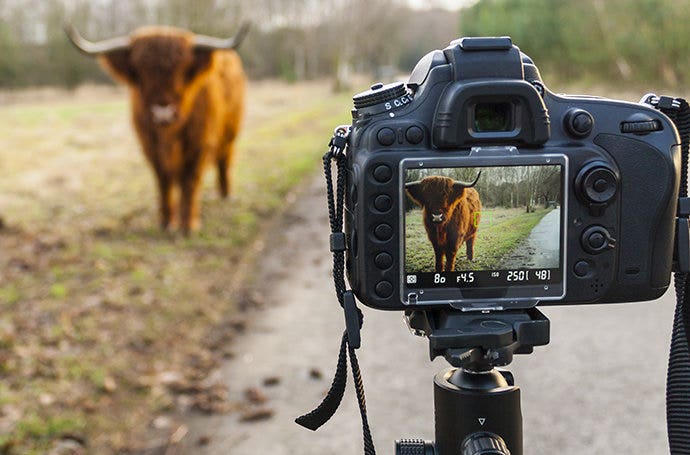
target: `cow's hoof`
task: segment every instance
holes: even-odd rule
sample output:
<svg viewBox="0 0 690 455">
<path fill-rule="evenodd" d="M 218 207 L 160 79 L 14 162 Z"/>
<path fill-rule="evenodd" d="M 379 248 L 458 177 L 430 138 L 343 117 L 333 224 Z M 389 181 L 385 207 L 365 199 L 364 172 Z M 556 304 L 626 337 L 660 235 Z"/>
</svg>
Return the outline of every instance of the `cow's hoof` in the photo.
<svg viewBox="0 0 690 455">
<path fill-rule="evenodd" d="M 201 227 L 201 223 L 200 220 L 192 220 L 192 221 L 182 227 L 182 231 L 185 236 L 188 236 L 199 231 Z"/>
<path fill-rule="evenodd" d="M 162 222 L 160 227 L 163 232 L 169 233 L 173 233 L 177 231 L 179 227 L 179 224 L 175 221 L 171 221 L 167 222 Z"/>
</svg>

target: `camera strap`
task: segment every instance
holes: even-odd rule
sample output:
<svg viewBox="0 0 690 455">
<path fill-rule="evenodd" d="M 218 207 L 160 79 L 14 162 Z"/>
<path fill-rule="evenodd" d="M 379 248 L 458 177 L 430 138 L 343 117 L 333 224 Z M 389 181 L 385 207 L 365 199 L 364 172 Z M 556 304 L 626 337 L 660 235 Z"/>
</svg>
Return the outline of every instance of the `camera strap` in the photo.
<svg viewBox="0 0 690 455">
<path fill-rule="evenodd" d="M 349 126 L 338 126 L 329 144 L 329 150 L 323 157 L 324 172 L 326 180 L 329 216 L 331 232 L 330 239 L 330 249 L 333 255 L 333 275 L 335 288 L 339 303 L 345 314 L 346 329 L 342 336 L 336 371 L 329 391 L 319 406 L 310 412 L 297 418 L 295 422 L 304 427 L 315 431 L 329 420 L 337 410 L 344 395 L 347 379 L 347 361 L 349 356 L 350 364 L 362 422 L 364 449 L 365 455 L 375 455 L 375 450 L 368 422 L 363 383 L 356 353 L 361 343 L 360 332 L 363 322 L 363 314 L 356 304 L 353 292 L 347 288 L 345 281 L 345 265 L 346 237 L 343 231 L 344 200 L 345 192 L 346 157 L 345 153 L 350 130 Z M 332 173 L 333 162 L 337 170 L 335 188 Z"/>
<path fill-rule="evenodd" d="M 671 455 L 690 455 L 690 280 L 687 275 L 690 270 L 690 228 L 688 220 L 690 213 L 690 198 L 688 198 L 688 168 L 690 140 L 690 107 L 684 99 L 652 95 L 648 95 L 642 100 L 653 106 L 669 117 L 677 127 L 681 140 L 681 177 L 677 217 L 674 271 L 674 281 L 677 304 L 675 311 L 667 377 L 666 404 L 668 438 Z"/>
</svg>

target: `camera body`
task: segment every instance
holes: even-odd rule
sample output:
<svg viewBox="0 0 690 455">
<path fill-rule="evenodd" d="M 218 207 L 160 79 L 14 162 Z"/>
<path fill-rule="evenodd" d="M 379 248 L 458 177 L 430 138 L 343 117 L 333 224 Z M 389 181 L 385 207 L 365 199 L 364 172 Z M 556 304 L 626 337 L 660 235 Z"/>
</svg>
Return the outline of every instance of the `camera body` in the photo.
<svg viewBox="0 0 690 455">
<path fill-rule="evenodd" d="M 354 97 L 353 123 L 348 140 L 346 209 L 347 277 L 357 298 L 369 307 L 390 310 L 449 308 L 468 310 L 524 309 L 540 304 L 608 303 L 651 300 L 662 295 L 668 287 L 673 263 L 675 217 L 680 176 L 680 141 L 674 123 L 651 106 L 588 96 L 556 95 L 545 88 L 535 64 L 506 37 L 496 38 L 464 38 L 453 42 L 446 49 L 433 51 L 420 60 L 406 83 L 378 84 Z"/>
</svg>

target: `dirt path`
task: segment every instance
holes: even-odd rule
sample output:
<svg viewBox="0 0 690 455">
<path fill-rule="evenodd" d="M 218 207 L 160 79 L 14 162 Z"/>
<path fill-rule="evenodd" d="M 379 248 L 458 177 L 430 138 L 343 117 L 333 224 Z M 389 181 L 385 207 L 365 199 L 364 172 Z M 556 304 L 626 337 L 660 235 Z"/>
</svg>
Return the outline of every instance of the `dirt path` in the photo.
<svg viewBox="0 0 690 455">
<path fill-rule="evenodd" d="M 561 213 L 559 207 L 546 214 L 532 230 L 527 238 L 522 241 L 515 250 L 504 259 L 499 268 L 507 269 L 516 268 L 556 268 L 559 262 L 559 229 Z"/>
<path fill-rule="evenodd" d="M 178 453 L 251 455 L 266 454 L 361 455 L 361 426 L 351 385 L 340 410 L 326 426 L 315 433 L 298 427 L 292 420 L 318 403 L 331 382 L 343 320 L 333 294 L 327 240 L 327 221 L 321 179 L 317 179 L 300 198 L 286 219 L 283 232 L 267 241 L 266 256 L 256 282 L 266 308 L 256 314 L 244 337 L 233 346 L 237 356 L 216 373 L 229 385 L 230 398 L 242 402 L 246 388 L 258 388 L 268 401 L 262 406 L 273 411 L 273 417 L 251 423 L 240 422 L 240 412 L 217 416 L 192 416 L 187 423 L 189 430 Z M 552 322 L 552 343 L 529 356 L 518 356 L 511 367 L 522 390 L 526 454 L 558 453 L 564 455 L 615 453 L 658 455 L 667 453 L 664 417 L 664 379 L 673 300 L 668 295 L 658 303 L 545 309 Z M 432 375 L 445 366 L 443 361 L 428 362 L 426 341 L 409 335 L 400 314 L 367 310 L 360 357 L 374 437 L 379 454 L 393 454 L 393 440 L 400 437 L 433 438 Z M 264 386 L 265 379 L 279 379 L 278 385 Z"/>
</svg>

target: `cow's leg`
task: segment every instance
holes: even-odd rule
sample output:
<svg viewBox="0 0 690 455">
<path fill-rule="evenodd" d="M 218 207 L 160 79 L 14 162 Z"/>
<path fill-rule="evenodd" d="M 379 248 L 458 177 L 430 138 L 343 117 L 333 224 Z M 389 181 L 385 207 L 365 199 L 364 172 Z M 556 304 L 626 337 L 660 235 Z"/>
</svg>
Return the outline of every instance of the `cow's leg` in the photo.
<svg viewBox="0 0 690 455">
<path fill-rule="evenodd" d="M 444 254 L 443 250 L 440 246 L 434 245 L 435 259 L 435 268 L 436 272 L 442 272 L 443 270 L 443 262 Z"/>
<path fill-rule="evenodd" d="M 218 184 L 220 196 L 225 200 L 229 195 L 229 161 L 227 157 L 222 157 L 217 160 L 218 178 Z"/>
<path fill-rule="evenodd" d="M 159 177 L 158 182 L 160 198 L 160 217 L 161 229 L 166 230 L 171 230 L 175 228 L 176 221 L 175 216 L 175 210 L 173 202 L 173 196 L 172 185 L 168 177 Z"/>
<path fill-rule="evenodd" d="M 226 198 L 229 196 L 231 188 L 231 167 L 235 150 L 235 146 L 234 139 L 231 139 L 222 149 L 219 154 L 217 162 L 219 192 L 222 198 Z"/>
<path fill-rule="evenodd" d="M 169 149 L 168 145 L 161 144 L 156 136 L 152 134 L 150 130 L 135 121 L 135 127 L 142 145 L 143 152 L 148 162 L 155 174 L 159 200 L 159 209 L 160 225 L 161 229 L 166 231 L 173 230 L 177 221 L 176 219 L 175 200 L 173 191 L 174 183 L 174 173 L 171 169 L 168 160 L 170 153 L 166 153 Z"/>
<path fill-rule="evenodd" d="M 187 163 L 181 175 L 180 188 L 180 220 L 182 231 L 186 235 L 196 231 L 200 228 L 200 193 L 202 170 L 201 162 Z"/>
<path fill-rule="evenodd" d="M 446 236 L 446 246 L 444 251 L 446 258 L 445 271 L 450 272 L 454 271 L 455 265 L 455 260 L 459 246 L 461 245 L 459 233 L 458 233 L 457 229 L 448 229 Z"/>
<path fill-rule="evenodd" d="M 175 220 L 176 216 L 173 197 L 173 188 L 171 176 L 162 169 L 161 166 L 155 164 L 153 165 L 156 176 L 159 195 L 159 203 L 160 223 L 161 229 L 168 231 L 174 229 Z"/>
<path fill-rule="evenodd" d="M 466 240 L 466 250 L 467 258 L 471 261 L 475 260 L 474 259 L 474 245 L 476 237 L 476 232 L 475 234 L 470 237 L 470 238 Z"/>
<path fill-rule="evenodd" d="M 455 261 L 457 253 L 457 249 L 452 249 L 452 248 L 445 251 L 446 258 L 445 271 L 450 272 L 454 271 L 455 265 Z"/>
</svg>

